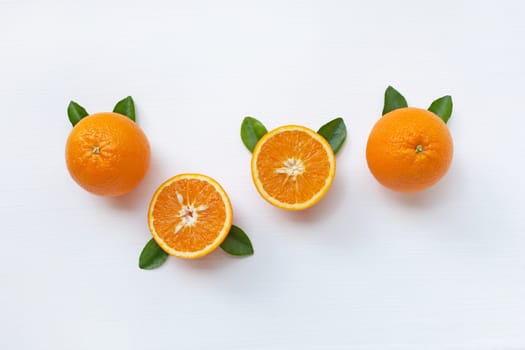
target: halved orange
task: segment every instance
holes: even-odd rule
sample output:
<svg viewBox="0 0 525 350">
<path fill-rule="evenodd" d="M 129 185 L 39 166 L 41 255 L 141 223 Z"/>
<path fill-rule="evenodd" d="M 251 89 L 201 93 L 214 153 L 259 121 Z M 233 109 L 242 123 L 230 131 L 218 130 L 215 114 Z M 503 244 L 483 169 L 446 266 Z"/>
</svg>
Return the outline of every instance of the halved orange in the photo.
<svg viewBox="0 0 525 350">
<path fill-rule="evenodd" d="M 151 200 L 148 211 L 148 225 L 153 237 L 159 246 L 170 255 L 183 258 L 197 258 L 208 254 L 220 245 L 229 233 L 232 223 L 233 212 L 230 200 L 226 193 L 217 181 L 205 175 L 199 174 L 180 174 L 165 181 L 156 191 Z"/>
<path fill-rule="evenodd" d="M 264 199 L 274 206 L 288 210 L 301 210 L 311 207 L 321 199 L 328 191 L 334 179 L 336 166 L 335 155 L 330 145 L 321 135 L 306 127 L 295 125 L 286 125 L 273 130 L 263 136 L 258 142 L 253 152 L 251 163 L 252 177 L 257 190 Z"/>
</svg>

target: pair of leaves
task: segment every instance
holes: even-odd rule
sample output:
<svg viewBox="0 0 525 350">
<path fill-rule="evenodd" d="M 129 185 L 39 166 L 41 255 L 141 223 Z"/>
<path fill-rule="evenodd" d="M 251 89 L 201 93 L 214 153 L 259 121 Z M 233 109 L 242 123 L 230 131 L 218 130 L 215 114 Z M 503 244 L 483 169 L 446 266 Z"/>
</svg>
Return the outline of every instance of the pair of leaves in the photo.
<svg viewBox="0 0 525 350">
<path fill-rule="evenodd" d="M 391 86 L 388 86 L 385 92 L 384 101 L 383 115 L 393 110 L 401 108 L 408 107 L 407 101 L 404 96 Z M 450 118 L 452 113 L 453 105 L 452 99 L 450 95 L 447 95 L 434 100 L 428 109 L 428 110 L 439 116 L 446 124 Z"/>
<path fill-rule="evenodd" d="M 343 119 L 339 117 L 323 125 L 317 132 L 328 141 L 332 148 L 335 154 L 340 150 L 346 138 L 347 134 L 346 127 Z M 245 117 L 241 125 L 241 138 L 244 144 L 251 153 L 254 149 L 258 141 L 268 132 L 265 126 L 258 120 L 252 117 Z"/>
<path fill-rule="evenodd" d="M 135 107 L 134 102 L 131 96 L 128 96 L 117 103 L 114 108 L 113 112 L 121 114 L 128 117 L 133 121 L 136 121 Z M 67 110 L 69 119 L 74 127 L 81 119 L 89 115 L 86 109 L 74 101 L 70 101 L 69 105 Z"/>
<path fill-rule="evenodd" d="M 233 224 L 228 235 L 221 245 L 222 249 L 229 254 L 235 256 L 246 256 L 253 255 L 254 251 L 250 240 L 243 230 Z M 158 245 L 154 239 L 151 239 L 145 246 L 142 251 L 139 258 L 139 268 L 149 270 L 160 267 L 168 258 L 168 254 Z"/>
</svg>

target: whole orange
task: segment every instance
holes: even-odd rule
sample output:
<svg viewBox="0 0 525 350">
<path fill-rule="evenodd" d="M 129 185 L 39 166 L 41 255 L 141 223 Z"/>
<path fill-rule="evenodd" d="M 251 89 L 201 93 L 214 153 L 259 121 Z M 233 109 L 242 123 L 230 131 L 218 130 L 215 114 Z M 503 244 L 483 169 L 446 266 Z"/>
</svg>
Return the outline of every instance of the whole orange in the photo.
<svg viewBox="0 0 525 350">
<path fill-rule="evenodd" d="M 150 148 L 149 143 L 145 135 L 135 122 L 120 114 L 107 112 L 94 114 L 81 119 L 75 126 L 69 135 L 66 145 L 66 159 L 67 167 L 73 179 L 86 190 L 94 194 L 105 196 L 118 196 L 128 193 L 137 186 L 146 174 L 150 161 Z"/>
<path fill-rule="evenodd" d="M 423 109 L 407 107 L 394 110 L 386 114 L 376 123 L 371 132 L 367 143 L 366 154 L 369 169 L 377 180 L 383 185 L 390 189 L 400 192 L 417 192 L 425 189 L 435 184 L 445 175 L 451 163 L 453 154 L 453 141 L 447 126 L 438 116 L 431 112 Z"/>
</svg>

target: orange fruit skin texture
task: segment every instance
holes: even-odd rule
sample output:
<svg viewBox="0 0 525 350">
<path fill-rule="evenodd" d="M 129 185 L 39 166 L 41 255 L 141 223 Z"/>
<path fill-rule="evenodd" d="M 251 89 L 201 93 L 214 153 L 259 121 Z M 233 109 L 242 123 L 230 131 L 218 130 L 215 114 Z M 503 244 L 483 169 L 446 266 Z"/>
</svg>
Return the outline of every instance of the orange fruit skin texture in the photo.
<svg viewBox="0 0 525 350">
<path fill-rule="evenodd" d="M 144 177 L 150 164 L 150 148 L 149 143 L 145 135 L 135 122 L 120 114 L 107 112 L 90 115 L 80 120 L 75 126 L 67 139 L 65 155 L 67 167 L 73 179 L 84 189 L 94 194 L 104 196 L 118 196 L 128 193 L 137 186 Z"/>
<path fill-rule="evenodd" d="M 435 114 L 423 109 L 409 107 L 394 110 L 386 114 L 376 123 L 371 132 L 367 143 L 366 154 L 369 169 L 377 180 L 386 187 L 397 192 L 416 192 L 421 191 L 437 183 L 446 173 L 451 163 L 453 155 L 453 141 L 447 125 Z"/>
<path fill-rule="evenodd" d="M 302 210 L 311 207 L 324 197 L 332 184 L 335 174 L 335 157 L 330 145 L 323 137 L 312 130 L 302 126 L 294 125 L 286 125 L 273 130 L 263 136 L 257 144 L 253 152 L 251 165 L 253 181 L 260 195 L 271 204 L 284 210 Z M 297 160 L 304 169 L 298 176 L 289 176 L 283 171 L 290 160 Z"/>
<path fill-rule="evenodd" d="M 228 234 L 232 225 L 233 213 L 231 202 L 225 191 L 214 179 L 202 174 L 180 174 L 169 179 L 160 186 L 153 196 L 148 209 L 148 225 L 154 239 L 162 249 L 171 255 L 183 258 L 196 258 L 201 257 L 211 252 L 221 244 Z"/>
</svg>

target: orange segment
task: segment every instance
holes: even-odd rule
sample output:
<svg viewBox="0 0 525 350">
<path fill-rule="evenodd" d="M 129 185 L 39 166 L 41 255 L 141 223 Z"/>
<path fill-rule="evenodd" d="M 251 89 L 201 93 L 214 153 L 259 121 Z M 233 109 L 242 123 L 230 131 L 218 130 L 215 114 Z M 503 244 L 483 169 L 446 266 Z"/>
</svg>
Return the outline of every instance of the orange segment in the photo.
<svg viewBox="0 0 525 350">
<path fill-rule="evenodd" d="M 199 174 L 182 174 L 171 178 L 162 184 L 155 193 L 150 203 L 148 213 L 148 225 L 154 239 L 168 254 L 183 258 L 195 258 L 203 256 L 209 253 L 221 244 L 228 234 L 232 224 L 232 208 L 231 203 L 225 191 L 215 180 L 207 176 Z"/>
<path fill-rule="evenodd" d="M 257 144 L 253 152 L 251 165 L 253 181 L 258 191 L 265 200 L 277 207 L 290 210 L 301 210 L 312 206 L 316 203 L 326 194 L 332 183 L 335 175 L 335 157 L 330 145 L 321 135 L 306 127 L 294 125 L 280 127 L 264 135 Z"/>
</svg>

